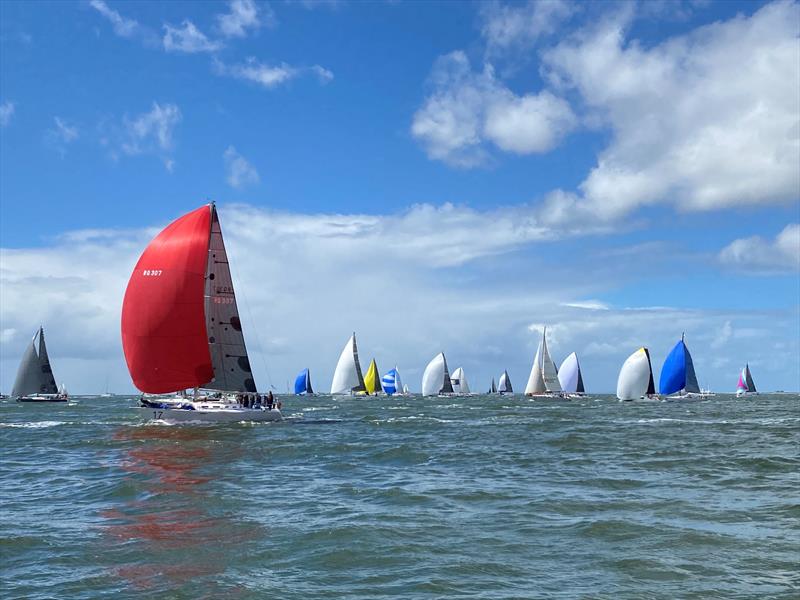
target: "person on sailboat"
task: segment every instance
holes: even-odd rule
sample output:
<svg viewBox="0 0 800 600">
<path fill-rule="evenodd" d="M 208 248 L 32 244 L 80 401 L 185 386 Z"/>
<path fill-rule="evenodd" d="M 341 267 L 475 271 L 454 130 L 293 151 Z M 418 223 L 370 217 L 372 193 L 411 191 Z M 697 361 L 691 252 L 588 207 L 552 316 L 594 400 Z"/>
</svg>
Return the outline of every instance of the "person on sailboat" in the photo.
<svg viewBox="0 0 800 600">
<path fill-rule="evenodd" d="M 267 408 L 268 410 L 272 410 L 274 405 L 274 396 L 272 391 L 271 390 L 268 392 L 267 399 Z"/>
</svg>

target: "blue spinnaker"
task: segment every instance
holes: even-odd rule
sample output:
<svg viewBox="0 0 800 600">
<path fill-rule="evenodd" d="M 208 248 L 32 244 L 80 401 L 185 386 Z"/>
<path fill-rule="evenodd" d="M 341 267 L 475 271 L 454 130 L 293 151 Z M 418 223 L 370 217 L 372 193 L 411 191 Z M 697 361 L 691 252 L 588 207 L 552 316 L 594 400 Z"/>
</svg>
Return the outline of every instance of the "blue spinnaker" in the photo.
<svg viewBox="0 0 800 600">
<path fill-rule="evenodd" d="M 685 388 L 687 379 L 687 362 L 686 358 L 688 353 L 686 349 L 684 341 L 680 340 L 674 347 L 667 357 L 661 370 L 659 388 L 661 394 L 672 394 Z"/>
<path fill-rule="evenodd" d="M 300 395 L 309 393 L 313 393 L 311 386 L 309 370 L 307 368 L 299 373 L 295 381 L 294 392 L 296 395 Z"/>
<path fill-rule="evenodd" d="M 384 391 L 387 395 L 391 395 L 398 392 L 397 386 L 397 382 L 398 374 L 396 369 L 392 369 L 384 375 L 381 380 L 382 386 Z"/>
</svg>

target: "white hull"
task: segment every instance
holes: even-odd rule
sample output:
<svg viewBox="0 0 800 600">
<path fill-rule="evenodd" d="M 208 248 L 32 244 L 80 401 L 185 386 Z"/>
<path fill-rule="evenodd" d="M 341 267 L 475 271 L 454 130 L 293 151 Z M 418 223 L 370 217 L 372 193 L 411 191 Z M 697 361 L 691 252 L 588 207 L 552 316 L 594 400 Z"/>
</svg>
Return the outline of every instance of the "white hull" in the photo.
<svg viewBox="0 0 800 600">
<path fill-rule="evenodd" d="M 760 393 L 757 392 L 739 391 L 738 392 L 737 390 L 736 395 L 737 398 L 744 397 L 756 396 Z"/>
<path fill-rule="evenodd" d="M 554 392 L 550 393 L 539 393 L 525 394 L 527 398 L 544 400 L 563 399 L 568 399 L 570 396 L 567 394 L 560 392 Z"/>
<path fill-rule="evenodd" d="M 241 422 L 283 421 L 282 413 L 277 409 L 268 410 L 264 409 L 252 409 L 228 406 L 210 406 L 205 403 L 197 403 L 197 408 L 192 409 L 182 408 L 160 408 L 136 407 L 144 419 L 171 422 L 215 422 L 220 423 Z"/>
</svg>

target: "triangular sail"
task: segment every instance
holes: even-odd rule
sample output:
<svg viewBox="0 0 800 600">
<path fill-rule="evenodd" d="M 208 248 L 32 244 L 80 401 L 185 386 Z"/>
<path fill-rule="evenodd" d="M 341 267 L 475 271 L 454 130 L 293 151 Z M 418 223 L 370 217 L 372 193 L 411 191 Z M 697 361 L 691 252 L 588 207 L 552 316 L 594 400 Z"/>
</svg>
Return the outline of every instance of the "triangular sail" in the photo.
<svg viewBox="0 0 800 600">
<path fill-rule="evenodd" d="M 752 377 L 751 373 L 749 369 L 749 363 L 745 368 L 745 383 L 746 381 L 748 391 L 753 393 L 757 392 L 757 390 Z"/>
<path fill-rule="evenodd" d="M 637 399 L 645 395 L 654 393 L 654 385 L 649 355 L 649 351 L 643 347 L 636 351 L 627 358 L 620 371 L 617 384 L 617 397 L 621 400 L 632 400 Z"/>
<path fill-rule="evenodd" d="M 451 374 L 450 378 L 454 393 L 461 394 L 469 394 L 470 390 L 466 376 L 463 368 L 459 367 Z"/>
<path fill-rule="evenodd" d="M 224 391 L 255 392 L 256 388 L 247 352 L 236 301 L 231 273 L 216 209 L 212 204 L 211 209 L 212 218 L 208 254 L 208 263 L 205 290 L 205 310 L 209 349 L 211 356 L 214 373 L 214 379 L 202 387 Z"/>
<path fill-rule="evenodd" d="M 582 376 L 582 372 L 579 365 L 578 370 L 578 385 L 576 391 L 578 393 L 585 393 L 585 388 Z"/>
<path fill-rule="evenodd" d="M 345 394 L 361 392 L 366 390 L 358 356 L 355 332 L 348 341 L 341 354 L 335 371 L 331 388 L 331 394 Z"/>
<path fill-rule="evenodd" d="M 296 378 L 294 386 L 294 393 L 297 395 L 308 394 L 312 394 L 313 390 L 311 384 L 309 369 L 306 368 L 301 371 Z"/>
<path fill-rule="evenodd" d="M 494 394 L 497 393 L 497 389 L 494 378 L 492 378 L 489 392 L 490 394 Z"/>
<path fill-rule="evenodd" d="M 500 377 L 498 386 L 496 391 L 503 393 L 513 393 L 513 388 L 507 370 L 504 370 L 503 374 Z"/>
<path fill-rule="evenodd" d="M 381 380 L 383 391 L 390 396 L 402 390 L 401 384 L 399 380 L 399 374 L 396 367 L 384 375 Z"/>
<path fill-rule="evenodd" d="M 422 378 L 422 392 L 423 396 L 432 396 L 444 393 L 452 393 L 453 390 L 445 357 L 443 353 L 439 353 L 427 365 Z"/>
<path fill-rule="evenodd" d="M 660 377 L 659 389 L 661 394 L 672 394 L 683 390 L 696 393 L 700 391 L 695 372 L 692 359 L 683 337 L 678 341 L 665 360 Z"/>
<path fill-rule="evenodd" d="M 452 384 L 450 377 L 448 367 L 443 353 L 442 357 L 444 364 L 444 378 L 442 387 L 439 393 L 453 393 L 453 389 Z"/>
<path fill-rule="evenodd" d="M 547 348 L 546 337 L 546 326 L 542 334 L 542 339 L 537 349 L 527 384 L 525 390 L 525 395 L 537 395 L 544 394 L 548 392 L 561 392 L 562 390 L 557 370 Z"/>
<path fill-rule="evenodd" d="M 19 366 L 12 390 L 12 397 L 20 397 L 35 394 L 57 394 L 58 390 L 48 358 L 44 337 L 43 328 L 40 328 L 35 335 L 26 349 Z M 36 342 L 38 337 L 38 353 Z"/>
<path fill-rule="evenodd" d="M 744 391 L 744 392 L 748 391 L 748 387 L 746 381 L 747 377 L 746 368 L 743 368 L 739 375 L 739 378 L 737 384 L 737 391 Z"/>
<path fill-rule="evenodd" d="M 651 358 L 649 353 L 649 349 L 645 348 L 644 347 L 644 351 L 647 358 L 647 363 L 649 374 L 648 384 L 646 393 L 649 395 L 653 395 L 656 393 L 655 390 Z"/>
<path fill-rule="evenodd" d="M 579 365 L 576 353 L 573 352 L 564 360 L 558 370 L 558 376 L 559 382 L 563 391 L 569 393 L 577 393 L 582 386 L 582 382 Z"/>
<path fill-rule="evenodd" d="M 364 377 L 364 382 L 366 393 L 372 394 L 383 391 L 382 389 L 379 372 L 376 363 L 375 359 L 372 359 L 368 369 L 367 373 Z"/>
</svg>

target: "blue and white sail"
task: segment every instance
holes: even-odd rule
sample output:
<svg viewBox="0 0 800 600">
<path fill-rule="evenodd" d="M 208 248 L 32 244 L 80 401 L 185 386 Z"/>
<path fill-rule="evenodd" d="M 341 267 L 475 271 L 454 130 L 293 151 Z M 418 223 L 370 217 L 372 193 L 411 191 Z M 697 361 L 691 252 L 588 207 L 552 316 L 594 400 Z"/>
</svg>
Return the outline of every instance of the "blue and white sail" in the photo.
<svg viewBox="0 0 800 600">
<path fill-rule="evenodd" d="M 397 366 L 384 375 L 381 380 L 383 391 L 388 395 L 392 395 L 402 393 L 404 393 L 404 390 L 401 378 Z"/>
<path fill-rule="evenodd" d="M 682 336 L 667 357 L 661 371 L 659 386 L 660 393 L 667 395 L 678 392 L 691 393 L 701 393 L 694 368 L 692 358 L 686 345 Z"/>
<path fill-rule="evenodd" d="M 294 393 L 297 395 L 312 394 L 314 393 L 312 388 L 309 369 L 306 368 L 301 371 L 296 378 L 294 386 Z"/>
</svg>

